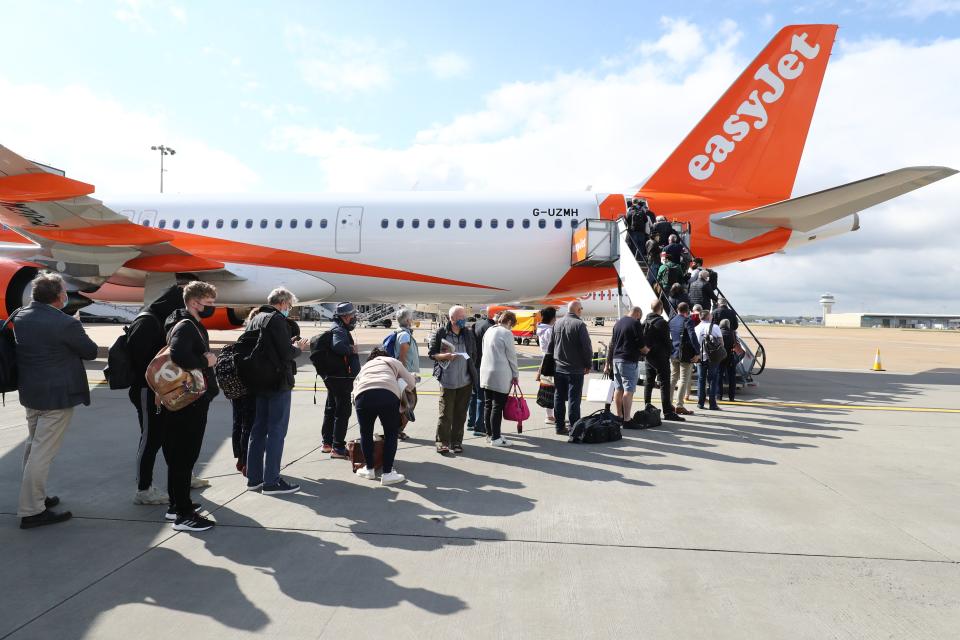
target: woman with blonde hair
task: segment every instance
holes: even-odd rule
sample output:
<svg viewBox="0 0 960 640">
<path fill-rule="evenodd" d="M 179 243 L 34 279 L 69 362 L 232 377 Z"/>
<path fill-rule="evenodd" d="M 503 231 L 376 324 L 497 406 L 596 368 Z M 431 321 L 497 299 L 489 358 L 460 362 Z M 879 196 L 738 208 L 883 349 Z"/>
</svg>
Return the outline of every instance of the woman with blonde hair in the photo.
<svg viewBox="0 0 960 640">
<path fill-rule="evenodd" d="M 505 404 L 512 387 L 518 382 L 519 372 L 512 328 L 516 325 L 516 315 L 511 311 L 502 311 L 496 318 L 497 324 L 484 334 L 480 373 L 480 382 L 484 392 L 484 417 L 487 433 L 493 446 L 506 447 L 511 445 L 501 434 L 501 426 Z"/>
</svg>

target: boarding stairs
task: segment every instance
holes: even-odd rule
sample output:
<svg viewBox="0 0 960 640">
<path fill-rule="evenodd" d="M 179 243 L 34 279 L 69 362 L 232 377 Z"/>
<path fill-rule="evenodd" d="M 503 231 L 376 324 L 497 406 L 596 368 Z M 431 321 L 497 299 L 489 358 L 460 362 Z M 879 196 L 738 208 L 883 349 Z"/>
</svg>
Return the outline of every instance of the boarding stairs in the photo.
<svg viewBox="0 0 960 640">
<path fill-rule="evenodd" d="M 358 312 L 358 322 L 362 323 L 367 326 L 382 325 L 389 328 L 392 323 L 392 317 L 400 307 L 397 303 L 384 303 L 386 304 L 367 305 Z"/>
</svg>

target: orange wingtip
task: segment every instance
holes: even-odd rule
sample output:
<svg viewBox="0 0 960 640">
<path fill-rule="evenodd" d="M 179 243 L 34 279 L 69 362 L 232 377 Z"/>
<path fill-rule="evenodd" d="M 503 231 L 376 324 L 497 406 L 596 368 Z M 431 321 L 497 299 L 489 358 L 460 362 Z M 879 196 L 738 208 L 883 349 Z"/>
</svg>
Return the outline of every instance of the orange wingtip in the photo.
<svg viewBox="0 0 960 640">
<path fill-rule="evenodd" d="M 17 203 L 65 200 L 88 195 L 95 191 L 95 186 L 51 173 L 31 173 L 4 177 L 0 177 L 0 200 Z"/>
</svg>

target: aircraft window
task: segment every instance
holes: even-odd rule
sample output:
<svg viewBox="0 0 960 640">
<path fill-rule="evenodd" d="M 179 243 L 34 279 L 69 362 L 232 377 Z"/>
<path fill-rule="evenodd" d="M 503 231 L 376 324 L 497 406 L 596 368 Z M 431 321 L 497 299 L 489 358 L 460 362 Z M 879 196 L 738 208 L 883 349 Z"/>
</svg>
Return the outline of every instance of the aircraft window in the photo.
<svg viewBox="0 0 960 640">
<path fill-rule="evenodd" d="M 204 230 L 205 229 L 209 228 L 209 220 L 205 219 L 201 222 L 201 226 Z"/>
<path fill-rule="evenodd" d="M 191 219 L 186 222 L 186 227 L 189 229 L 193 229 L 195 225 L 195 220 Z"/>
<path fill-rule="evenodd" d="M 466 224 L 467 224 L 465 219 L 460 219 L 458 223 L 459 228 L 463 229 L 466 228 Z"/>
<path fill-rule="evenodd" d="M 304 226 L 309 229 L 313 227 L 313 220 L 309 218 L 304 221 Z"/>
<path fill-rule="evenodd" d="M 283 222 L 281 219 L 276 219 L 275 222 L 275 228 L 279 229 L 282 228 Z"/>
<path fill-rule="evenodd" d="M 324 229 L 327 228 L 328 223 L 326 219 L 321 219 L 320 222 L 320 228 Z"/>
<path fill-rule="evenodd" d="M 525 230 L 526 229 L 530 228 L 530 220 L 528 219 L 524 219 L 522 222 L 522 226 Z"/>
<path fill-rule="evenodd" d="M 397 219 L 396 223 L 396 227 L 401 230 L 404 226 L 404 220 L 402 219 Z"/>
<path fill-rule="evenodd" d="M 512 219 L 507 219 L 506 222 L 506 226 L 508 229 L 512 229 L 514 226 L 514 220 Z"/>
<path fill-rule="evenodd" d="M 252 219 L 247 219 L 245 223 L 245 228 L 250 229 L 253 227 L 253 223 Z"/>
<path fill-rule="evenodd" d="M 420 223 L 419 219 L 413 219 L 411 223 L 411 225 L 414 229 L 418 229 L 420 225 Z"/>
<path fill-rule="evenodd" d="M 143 226 L 145 226 L 149 227 L 150 225 L 150 221 L 148 220 L 143 220 L 142 223 Z M 7 230 L 6 225 L 2 225 L 3 230 L 5 231 Z"/>
<path fill-rule="evenodd" d="M 450 228 L 451 224 L 451 221 L 448 219 L 444 219 L 443 223 L 443 227 L 446 229 Z"/>
<path fill-rule="evenodd" d="M 546 220 L 542 219 L 541 218 L 538 222 L 538 225 L 540 229 L 545 229 L 546 227 Z"/>
<path fill-rule="evenodd" d="M 260 228 L 262 229 L 266 229 L 268 225 L 268 221 L 265 219 L 261 219 L 260 224 Z"/>
<path fill-rule="evenodd" d="M 482 228 L 482 224 L 483 224 L 481 219 L 475 219 L 474 224 L 475 228 L 480 229 Z"/>
<path fill-rule="evenodd" d="M 556 220 L 555 221 L 555 228 L 557 229 L 561 229 L 562 227 L 562 220 L 558 219 Z"/>
<path fill-rule="evenodd" d="M 224 220 L 222 219 L 218 219 L 216 222 L 216 228 L 218 229 L 222 229 L 224 225 Z"/>
<path fill-rule="evenodd" d="M 239 222 L 237 219 L 232 219 L 230 225 L 231 228 L 234 229 L 238 228 Z"/>
<path fill-rule="evenodd" d="M 435 220 L 433 219 L 428 219 L 427 223 L 427 227 L 431 229 L 433 229 L 435 226 Z"/>
<path fill-rule="evenodd" d="M 575 219 L 571 220 L 571 228 L 575 229 L 578 227 L 579 223 L 579 221 Z"/>
<path fill-rule="evenodd" d="M 298 223 L 297 219 L 291 219 L 290 224 L 290 228 L 294 229 L 297 228 L 298 224 Z"/>
<path fill-rule="evenodd" d="M 389 224 L 388 220 L 386 219 L 382 219 L 381 222 L 381 228 L 385 228 L 384 229 L 388 228 Z"/>
<path fill-rule="evenodd" d="M 175 219 L 173 222 L 173 225 L 172 225 L 174 229 L 179 229 L 180 225 L 180 223 L 179 219 Z"/>
<path fill-rule="evenodd" d="M 496 219 L 492 219 L 490 222 L 490 224 L 491 228 L 496 229 L 498 226 L 498 220 Z"/>
<path fill-rule="evenodd" d="M 158 227 L 162 229 L 166 227 L 166 220 L 164 219 L 159 222 Z"/>
</svg>

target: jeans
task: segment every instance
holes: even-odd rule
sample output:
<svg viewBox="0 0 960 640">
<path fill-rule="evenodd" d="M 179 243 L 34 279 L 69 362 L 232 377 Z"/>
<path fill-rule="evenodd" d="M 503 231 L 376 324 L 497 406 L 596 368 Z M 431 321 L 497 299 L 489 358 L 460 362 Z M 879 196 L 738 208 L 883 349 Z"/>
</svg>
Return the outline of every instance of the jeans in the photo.
<svg viewBox="0 0 960 640">
<path fill-rule="evenodd" d="M 501 438 L 501 430 L 504 408 L 508 395 L 491 389 L 485 389 L 484 412 L 484 421 L 487 433 L 493 441 Z"/>
<path fill-rule="evenodd" d="M 440 412 L 436 434 L 436 442 L 449 446 L 462 446 L 466 418 L 469 401 L 472 394 L 473 384 L 471 383 L 459 388 L 443 388 L 439 406 Z"/>
<path fill-rule="evenodd" d="M 292 394 L 290 390 L 256 394 L 255 416 L 250 435 L 247 454 L 247 482 L 249 486 L 256 486 L 262 482 L 265 486 L 275 485 L 279 481 L 282 454 L 289 421 Z"/>
<path fill-rule="evenodd" d="M 467 427 L 476 431 L 484 431 L 485 419 L 485 390 L 478 384 L 474 388 L 468 406 Z"/>
<path fill-rule="evenodd" d="M 163 424 L 165 435 L 163 446 L 163 452 L 168 465 L 168 490 L 173 510 L 180 516 L 190 516 L 193 512 L 193 505 L 190 493 L 193 468 L 199 456 L 205 431 L 209 406 L 209 401 L 203 398 L 173 413 L 161 407 L 159 418 Z"/>
<path fill-rule="evenodd" d="M 335 448 L 344 448 L 346 444 L 345 440 L 349 422 L 352 412 L 351 394 L 354 380 L 329 378 L 324 381 L 327 388 L 327 396 L 324 411 L 324 417 L 321 430 L 323 444 L 331 445 Z"/>
<path fill-rule="evenodd" d="M 385 389 L 370 389 L 359 394 L 355 400 L 361 438 L 361 445 L 367 469 L 373 469 L 375 462 L 374 427 L 375 421 L 379 418 L 384 433 L 383 460 L 382 472 L 387 473 L 392 472 L 398 443 L 398 434 L 400 430 L 400 400 L 394 393 Z"/>
<path fill-rule="evenodd" d="M 554 412 L 556 423 L 556 428 L 560 429 L 564 426 L 567 415 L 567 404 L 569 401 L 569 424 L 572 428 L 580 418 L 581 411 L 580 407 L 585 374 L 556 372 L 554 379 L 555 387 Z"/>
<path fill-rule="evenodd" d="M 707 362 L 701 362 L 698 366 L 698 407 L 704 408 L 705 399 L 709 399 L 709 405 L 712 407 L 716 406 L 719 387 L 718 365 Z"/>
<path fill-rule="evenodd" d="M 156 411 L 155 396 L 153 391 L 148 386 L 141 387 L 131 387 L 128 393 L 129 398 L 136 408 L 140 426 L 141 434 L 137 457 L 137 480 L 138 490 L 144 490 L 149 489 L 153 481 L 153 472 L 158 451 L 163 447 L 164 431 Z"/>
<path fill-rule="evenodd" d="M 737 371 L 737 364 L 739 360 L 736 354 L 730 353 L 724 361 L 719 365 L 718 397 L 722 397 L 724 386 L 728 385 L 728 398 L 731 402 L 735 400 Z"/>
<path fill-rule="evenodd" d="M 648 357 L 645 362 L 644 401 L 645 405 L 651 405 L 653 389 L 658 376 L 660 380 L 661 407 L 664 414 L 674 413 L 674 409 L 671 402 L 672 390 L 669 361 L 665 358 L 661 360 L 653 360 Z"/>
</svg>

